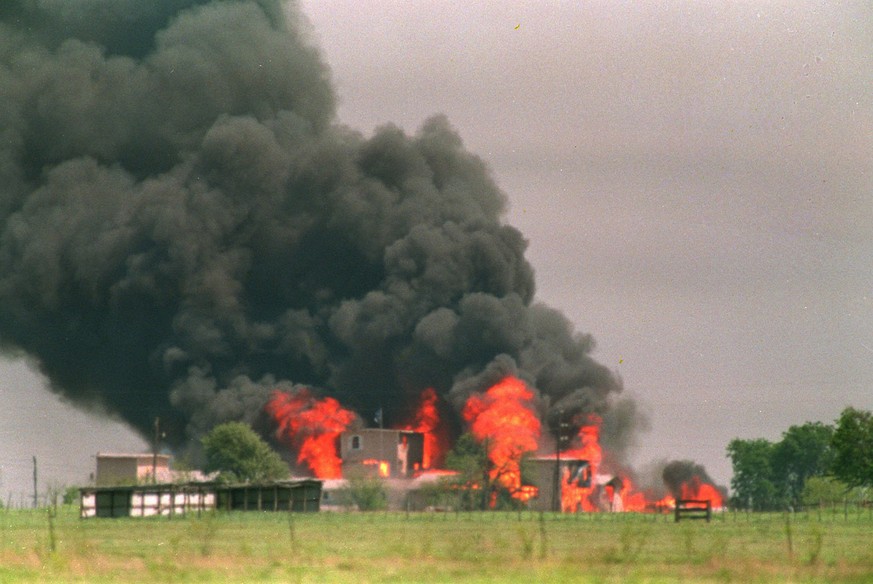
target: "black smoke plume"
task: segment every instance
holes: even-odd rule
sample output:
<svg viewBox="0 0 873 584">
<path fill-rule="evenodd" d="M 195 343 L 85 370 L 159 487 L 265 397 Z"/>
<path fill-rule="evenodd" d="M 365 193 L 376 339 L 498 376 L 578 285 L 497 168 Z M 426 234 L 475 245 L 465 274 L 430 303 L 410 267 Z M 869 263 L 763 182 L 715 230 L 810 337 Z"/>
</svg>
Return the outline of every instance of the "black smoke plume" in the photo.
<svg viewBox="0 0 873 584">
<path fill-rule="evenodd" d="M 683 485 L 692 485 L 696 483 L 703 483 L 715 486 L 721 493 L 726 501 L 727 488 L 721 486 L 717 486 L 707 473 L 704 466 L 687 460 L 675 460 L 666 464 L 662 471 L 662 478 L 664 483 L 667 487 L 674 498 L 679 499 L 683 498 Z"/>
<path fill-rule="evenodd" d="M 507 202 L 482 160 L 468 151 L 444 117 L 429 118 L 412 137 L 389 124 L 368 138 L 337 123 L 329 70 L 310 41 L 297 8 L 275 0 L 6 0 L 0 6 L 0 338 L 4 351 L 30 354 L 58 392 L 78 405 L 101 404 L 147 436 L 157 415 L 177 447 L 224 419 L 256 420 L 272 388 L 305 384 L 330 394 L 367 417 L 381 407 L 388 422 L 429 385 L 453 403 L 500 372 L 516 372 L 539 390 L 541 408 L 598 412 L 610 423 L 610 403 L 622 384 L 609 370 L 591 359 L 592 338 L 574 332 L 568 320 L 554 309 L 534 303 L 534 278 L 522 234 L 501 220 Z M 624 435 L 627 423 L 612 424 Z"/>
</svg>

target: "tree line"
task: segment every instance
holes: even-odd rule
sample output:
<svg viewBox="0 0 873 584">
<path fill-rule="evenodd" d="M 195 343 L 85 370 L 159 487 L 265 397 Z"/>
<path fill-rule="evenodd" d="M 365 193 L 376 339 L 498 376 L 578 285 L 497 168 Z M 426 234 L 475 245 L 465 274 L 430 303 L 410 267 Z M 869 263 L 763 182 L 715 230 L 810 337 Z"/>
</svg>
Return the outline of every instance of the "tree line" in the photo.
<svg viewBox="0 0 873 584">
<path fill-rule="evenodd" d="M 765 439 L 733 439 L 726 448 L 733 467 L 730 504 L 737 509 L 765 510 L 799 509 L 806 505 L 849 498 L 868 499 L 868 490 L 873 484 L 873 413 L 849 407 L 844 410 L 833 425 L 814 422 L 791 426 L 776 443 Z"/>
</svg>

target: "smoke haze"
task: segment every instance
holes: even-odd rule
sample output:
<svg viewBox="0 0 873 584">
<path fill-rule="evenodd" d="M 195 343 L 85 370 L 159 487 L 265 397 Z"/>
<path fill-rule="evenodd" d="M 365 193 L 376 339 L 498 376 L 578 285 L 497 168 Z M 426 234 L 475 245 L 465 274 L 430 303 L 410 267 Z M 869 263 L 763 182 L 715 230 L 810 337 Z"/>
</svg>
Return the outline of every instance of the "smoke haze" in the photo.
<svg viewBox="0 0 873 584">
<path fill-rule="evenodd" d="M 4 351 L 30 354 L 58 394 L 83 407 L 97 405 L 117 414 L 146 437 L 157 415 L 177 448 L 223 420 L 257 420 L 272 389 L 311 385 L 365 416 L 382 407 L 387 421 L 397 421 L 425 387 L 432 387 L 458 408 L 469 392 L 481 390 L 501 374 L 516 373 L 539 391 L 538 403 L 546 420 L 549 410 L 596 412 L 604 418 L 604 447 L 626 448 L 639 415 L 631 402 L 610 409 L 622 382 L 590 356 L 594 340 L 575 331 L 562 313 L 534 301 L 535 284 L 522 233 L 502 221 L 507 202 L 483 160 L 467 151 L 447 119 L 436 114 L 412 136 L 388 124 L 368 138 L 337 123 L 330 74 L 295 7 L 276 1 L 164 1 L 144 4 L 127 0 L 20 0 L 0 7 L 0 338 Z"/>
</svg>

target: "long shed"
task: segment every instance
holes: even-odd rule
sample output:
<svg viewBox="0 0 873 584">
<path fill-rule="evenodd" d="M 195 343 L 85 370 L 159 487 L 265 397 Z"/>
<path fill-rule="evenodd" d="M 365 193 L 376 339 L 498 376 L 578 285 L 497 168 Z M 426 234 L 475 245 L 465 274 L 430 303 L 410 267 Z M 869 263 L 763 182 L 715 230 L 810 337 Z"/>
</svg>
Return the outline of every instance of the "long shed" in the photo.
<svg viewBox="0 0 873 584">
<path fill-rule="evenodd" d="M 294 481 L 286 481 L 269 484 L 249 485 L 228 485 L 219 487 L 216 491 L 217 501 L 217 508 L 227 510 L 239 510 L 316 512 L 320 510 L 322 481 L 314 479 L 302 479 Z"/>
<path fill-rule="evenodd" d="M 91 487 L 80 489 L 80 517 L 138 517 L 183 515 L 187 513 L 214 510 L 317 512 L 320 508 L 321 489 L 322 481 L 314 479 L 299 479 L 272 483 L 232 485 L 212 483 L 156 484 L 124 486 Z"/>
</svg>

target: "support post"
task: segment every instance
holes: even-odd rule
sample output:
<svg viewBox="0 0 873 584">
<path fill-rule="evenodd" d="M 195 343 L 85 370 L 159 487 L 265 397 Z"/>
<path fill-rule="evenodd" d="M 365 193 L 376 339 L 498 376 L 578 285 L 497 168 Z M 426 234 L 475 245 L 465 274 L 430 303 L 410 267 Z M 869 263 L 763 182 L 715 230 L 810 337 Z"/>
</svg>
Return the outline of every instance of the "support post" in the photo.
<svg viewBox="0 0 873 584">
<path fill-rule="evenodd" d="M 156 470 L 157 466 L 157 459 L 159 444 L 160 421 L 159 417 L 156 417 L 154 423 L 153 455 L 152 476 L 152 483 L 157 484 Z"/>
<path fill-rule="evenodd" d="M 35 455 L 33 457 L 33 507 L 34 509 L 38 507 L 38 493 L 37 470 L 37 459 Z"/>
</svg>

